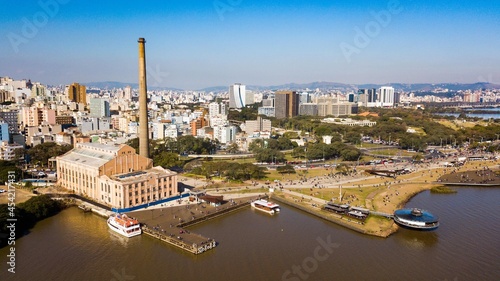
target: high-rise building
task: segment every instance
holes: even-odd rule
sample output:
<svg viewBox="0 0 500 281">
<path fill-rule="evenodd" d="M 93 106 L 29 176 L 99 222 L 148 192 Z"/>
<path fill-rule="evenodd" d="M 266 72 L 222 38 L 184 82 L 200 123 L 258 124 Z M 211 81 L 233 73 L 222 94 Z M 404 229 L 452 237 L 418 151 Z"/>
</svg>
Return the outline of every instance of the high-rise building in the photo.
<svg viewBox="0 0 500 281">
<path fill-rule="evenodd" d="M 5 111 L 0 111 L 0 119 L 9 124 L 9 133 L 12 134 L 18 134 L 19 132 L 18 121 L 19 111 L 17 110 L 3 110 Z"/>
<path fill-rule="evenodd" d="M 275 117 L 275 107 L 273 106 L 263 106 L 258 108 L 258 115 L 264 115 L 268 117 Z"/>
<path fill-rule="evenodd" d="M 8 102 L 9 101 L 14 102 L 14 100 L 10 92 L 4 89 L 0 89 L 0 103 Z"/>
<path fill-rule="evenodd" d="M 209 118 L 211 118 L 219 116 L 223 116 L 227 115 L 227 104 L 225 103 L 218 103 L 214 102 L 209 104 Z"/>
<path fill-rule="evenodd" d="M 368 89 L 368 94 L 367 92 L 368 96 L 367 101 L 369 103 L 374 103 L 378 101 L 377 91 L 374 87 L 373 89 Z"/>
<path fill-rule="evenodd" d="M 245 123 L 245 133 L 249 134 L 253 134 L 254 132 L 271 131 L 271 122 L 269 119 L 265 119 L 258 115 L 257 120 L 246 120 Z"/>
<path fill-rule="evenodd" d="M 354 114 L 358 112 L 358 103 L 341 102 L 336 98 L 328 96 L 324 96 L 320 97 L 316 97 L 314 100 L 317 106 L 317 116 L 342 116 Z"/>
<path fill-rule="evenodd" d="M 299 109 L 299 95 L 294 91 L 279 91 L 275 93 L 275 117 L 279 119 L 297 116 Z"/>
<path fill-rule="evenodd" d="M 129 102 L 132 98 L 132 90 L 130 86 L 126 86 L 124 89 L 123 96 L 124 100 L 129 100 Z"/>
<path fill-rule="evenodd" d="M 87 103 L 86 96 L 86 87 L 77 83 L 74 83 L 68 86 L 68 99 L 71 101 L 78 103 L 86 104 Z"/>
<path fill-rule="evenodd" d="M 379 96 L 380 102 L 382 107 L 393 107 L 395 102 L 395 97 L 394 88 L 392 87 L 384 87 L 386 86 L 379 88 Z"/>
<path fill-rule="evenodd" d="M 317 116 L 318 114 L 318 105 L 314 103 L 301 103 L 299 109 L 299 115 L 306 116 Z"/>
<path fill-rule="evenodd" d="M 239 83 L 230 86 L 229 89 L 229 108 L 242 108 L 246 106 L 246 86 Z"/>
<path fill-rule="evenodd" d="M 192 120 L 190 124 L 191 128 L 191 135 L 193 136 L 197 136 L 197 130 L 202 128 L 206 126 L 207 125 L 206 122 L 205 118 L 202 116 L 200 116 L 200 117 L 194 120 Z"/>
<path fill-rule="evenodd" d="M 235 126 L 228 125 L 224 126 L 217 126 L 213 127 L 214 131 L 214 139 L 218 139 L 220 143 L 225 144 L 232 143 L 236 141 L 236 139 L 237 127 Z"/>
<path fill-rule="evenodd" d="M 273 98 L 267 98 L 262 100 L 262 106 L 265 107 L 273 107 L 274 109 L 275 103 L 275 99 Z"/>
<path fill-rule="evenodd" d="M 93 117 L 110 117 L 110 112 L 109 101 L 105 99 L 99 98 L 91 98 L 90 101 L 90 115 Z"/>
<path fill-rule="evenodd" d="M 300 103 L 302 104 L 306 103 L 310 103 L 311 101 L 311 97 L 309 93 L 308 92 L 304 92 L 300 94 Z"/>
<path fill-rule="evenodd" d="M 40 108 L 32 106 L 30 107 L 22 107 L 22 112 L 21 110 L 22 115 L 21 120 L 23 127 L 30 126 L 37 126 L 45 123 L 48 124 L 56 124 L 55 114 L 55 110 L 44 108 Z"/>
<path fill-rule="evenodd" d="M 357 101 L 360 106 L 365 106 L 367 105 L 368 95 L 368 90 L 366 89 L 359 89 L 357 93 Z"/>
<path fill-rule="evenodd" d="M 9 142 L 9 124 L 5 122 L 1 121 L 0 122 L 0 141 L 4 141 Z"/>
</svg>

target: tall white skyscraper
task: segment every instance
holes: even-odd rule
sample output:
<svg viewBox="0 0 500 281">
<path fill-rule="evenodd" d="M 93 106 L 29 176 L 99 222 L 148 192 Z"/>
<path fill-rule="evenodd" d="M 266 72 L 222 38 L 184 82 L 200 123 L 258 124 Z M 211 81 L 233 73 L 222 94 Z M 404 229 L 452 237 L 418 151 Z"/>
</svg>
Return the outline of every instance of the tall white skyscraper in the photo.
<svg viewBox="0 0 500 281">
<path fill-rule="evenodd" d="M 229 89 L 229 107 L 232 108 L 242 108 L 246 106 L 246 86 L 239 83 L 230 86 Z"/>
<path fill-rule="evenodd" d="M 392 87 L 384 87 L 386 86 L 379 88 L 379 100 L 381 104 L 382 107 L 393 107 L 395 102 L 395 95 L 394 88 Z"/>
</svg>

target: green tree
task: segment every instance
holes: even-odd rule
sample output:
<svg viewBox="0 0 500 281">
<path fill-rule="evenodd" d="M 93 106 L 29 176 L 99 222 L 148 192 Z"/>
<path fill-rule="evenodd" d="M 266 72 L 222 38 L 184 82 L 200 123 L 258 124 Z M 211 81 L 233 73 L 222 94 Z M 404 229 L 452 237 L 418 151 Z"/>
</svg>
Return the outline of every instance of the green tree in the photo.
<svg viewBox="0 0 500 281">
<path fill-rule="evenodd" d="M 59 156 L 65 154 L 73 148 L 71 145 L 60 145 L 53 142 L 47 142 L 35 146 L 27 151 L 27 153 L 31 158 L 31 162 L 42 166 L 46 166 L 50 158 Z"/>
<path fill-rule="evenodd" d="M 153 160 L 154 164 L 158 166 L 158 165 L 163 167 L 164 168 L 169 168 L 177 166 L 182 166 L 183 162 L 179 160 L 179 154 L 170 152 L 163 151 L 158 154 L 154 154 Z"/>
<path fill-rule="evenodd" d="M 284 162 L 286 158 L 285 157 L 283 153 L 276 149 L 273 149 L 266 148 L 262 149 L 259 149 L 254 152 L 254 156 L 257 162 L 264 162 L 271 163 L 280 162 Z"/>
<path fill-rule="evenodd" d="M 248 150 L 253 153 L 259 149 L 265 148 L 264 147 L 264 140 L 262 139 L 254 139 L 249 145 Z"/>
<path fill-rule="evenodd" d="M 284 165 L 286 166 L 281 166 L 277 167 L 277 172 L 281 174 L 292 174 L 296 173 L 295 168 L 294 170 L 293 166 L 289 165 Z"/>
<path fill-rule="evenodd" d="M 226 151 L 230 154 L 235 154 L 239 152 L 239 147 L 237 143 L 231 143 L 231 144 L 227 146 Z"/>
<path fill-rule="evenodd" d="M 360 133 L 353 131 L 349 132 L 347 132 L 345 137 L 345 141 L 352 144 L 359 144 L 361 141 L 361 137 Z"/>
<path fill-rule="evenodd" d="M 15 162 L 13 161 L 8 161 L 0 160 L 0 183 L 2 184 L 9 181 L 9 175 L 11 175 L 10 179 L 12 179 L 12 174 L 17 182 L 21 177 L 21 170 L 17 167 Z"/>
</svg>

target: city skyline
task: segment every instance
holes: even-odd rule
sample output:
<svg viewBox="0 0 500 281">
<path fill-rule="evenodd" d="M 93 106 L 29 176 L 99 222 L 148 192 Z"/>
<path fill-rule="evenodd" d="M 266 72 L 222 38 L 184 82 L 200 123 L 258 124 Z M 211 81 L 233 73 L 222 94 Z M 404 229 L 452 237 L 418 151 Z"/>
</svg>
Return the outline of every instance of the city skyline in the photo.
<svg viewBox="0 0 500 281">
<path fill-rule="evenodd" d="M 250 85 L 269 85 L 326 81 L 354 84 L 417 83 L 464 83 L 487 82 L 500 84 L 500 70 L 494 66 L 500 64 L 500 57 L 496 51 L 500 45 L 500 38 L 488 34 L 498 34 L 500 30 L 497 17 L 500 8 L 492 1 L 434 3 L 430 1 L 339 1 L 283 1 L 275 2 L 232 0 L 198 1 L 156 1 L 145 3 L 122 1 L 117 5 L 112 3 L 57 0 L 41 0 L 22 7 L 14 2 L 4 3 L 1 13 L 4 25 L 0 46 L 1 76 L 10 76 L 16 79 L 29 79 L 53 85 L 104 81 L 137 82 L 137 56 L 135 48 L 137 37 L 146 38 L 148 79 L 148 87 L 168 87 L 192 90 L 241 82 Z"/>
</svg>

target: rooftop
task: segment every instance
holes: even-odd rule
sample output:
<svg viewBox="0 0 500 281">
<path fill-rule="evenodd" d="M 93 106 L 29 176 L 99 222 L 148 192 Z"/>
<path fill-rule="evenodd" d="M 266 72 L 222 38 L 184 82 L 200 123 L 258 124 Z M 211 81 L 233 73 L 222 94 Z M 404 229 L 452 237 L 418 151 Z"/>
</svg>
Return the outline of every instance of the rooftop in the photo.
<svg viewBox="0 0 500 281">
<path fill-rule="evenodd" d="M 158 166 L 147 170 L 130 172 L 128 173 L 119 174 L 111 176 L 111 179 L 117 181 L 125 183 L 128 182 L 132 182 L 153 176 L 153 175 L 158 177 L 174 175 L 176 174 L 175 172 L 165 169 L 160 166 Z"/>
<path fill-rule="evenodd" d="M 114 158 L 119 149 L 122 148 L 122 145 L 114 146 L 116 145 L 107 145 L 95 143 L 78 143 L 74 149 L 64 155 L 58 158 L 68 161 L 75 162 L 82 165 L 88 166 L 99 167 L 103 165 Z"/>
</svg>

